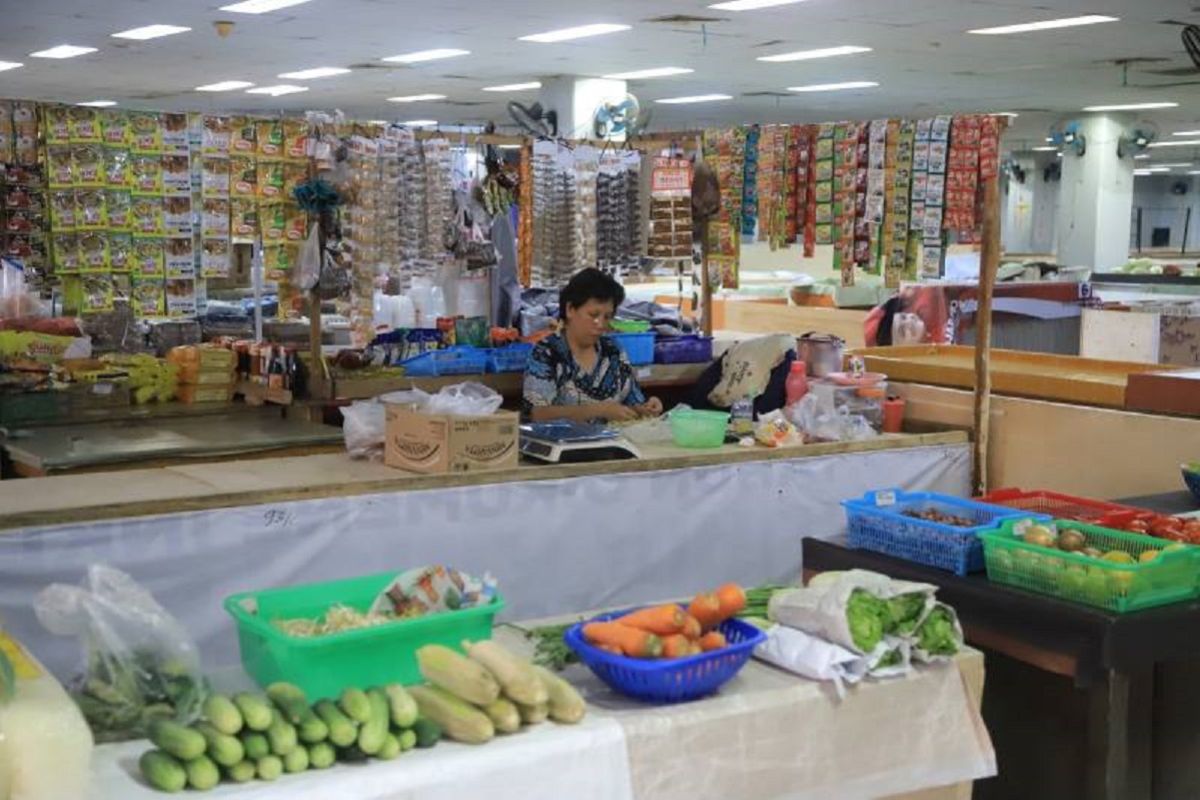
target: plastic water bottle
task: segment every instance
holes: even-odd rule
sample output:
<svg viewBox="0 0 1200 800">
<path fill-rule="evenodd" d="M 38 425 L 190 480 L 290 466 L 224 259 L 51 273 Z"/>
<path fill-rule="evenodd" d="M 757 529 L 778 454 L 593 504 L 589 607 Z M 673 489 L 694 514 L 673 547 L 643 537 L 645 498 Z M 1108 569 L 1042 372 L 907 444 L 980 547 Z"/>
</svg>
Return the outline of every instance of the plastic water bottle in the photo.
<svg viewBox="0 0 1200 800">
<path fill-rule="evenodd" d="M 805 362 L 797 360 L 792 363 L 785 385 L 786 399 L 786 406 L 790 407 L 799 402 L 809 391 L 807 376 L 807 366 Z"/>
</svg>

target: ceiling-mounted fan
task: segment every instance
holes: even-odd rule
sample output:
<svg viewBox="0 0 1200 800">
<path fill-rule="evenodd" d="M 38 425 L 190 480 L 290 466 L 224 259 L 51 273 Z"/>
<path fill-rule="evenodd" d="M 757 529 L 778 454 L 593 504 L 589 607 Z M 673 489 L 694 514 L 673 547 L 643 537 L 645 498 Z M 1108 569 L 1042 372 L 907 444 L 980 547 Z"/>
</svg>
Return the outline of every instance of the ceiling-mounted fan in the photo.
<svg viewBox="0 0 1200 800">
<path fill-rule="evenodd" d="M 510 101 L 507 105 L 509 115 L 522 130 L 531 135 L 540 138 L 555 138 L 558 134 L 558 116 L 556 110 L 546 110 L 539 101 L 528 107 L 516 101 Z"/>
</svg>

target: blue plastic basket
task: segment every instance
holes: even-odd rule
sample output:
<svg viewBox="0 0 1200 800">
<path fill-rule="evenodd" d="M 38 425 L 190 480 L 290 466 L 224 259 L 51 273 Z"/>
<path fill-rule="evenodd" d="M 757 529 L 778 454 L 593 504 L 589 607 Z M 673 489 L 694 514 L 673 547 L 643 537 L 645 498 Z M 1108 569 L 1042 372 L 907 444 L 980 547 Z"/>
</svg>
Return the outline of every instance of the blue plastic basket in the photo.
<svg viewBox="0 0 1200 800">
<path fill-rule="evenodd" d="M 488 362 L 488 354 L 485 350 L 468 346 L 457 346 L 423 354 L 401 362 L 400 366 L 404 368 L 406 377 L 434 377 L 456 375 L 481 374 L 485 372 Z"/>
<path fill-rule="evenodd" d="M 842 502 L 847 516 L 849 546 L 856 549 L 865 549 L 964 575 L 985 570 L 982 542 L 977 535 L 980 531 L 997 529 L 1002 521 L 1010 519 L 1052 519 L 1047 515 L 980 503 L 938 493 L 907 493 L 896 490 L 867 492 L 863 498 Z M 903 512 L 932 510 L 974 521 L 974 527 L 958 527 L 908 516 Z"/>
<path fill-rule="evenodd" d="M 658 338 L 654 347 L 654 363 L 663 364 L 707 363 L 713 360 L 713 341 L 711 337 L 704 337 L 696 335 L 683 335 L 684 336 Z"/>
<path fill-rule="evenodd" d="M 533 349 L 533 345 L 524 343 L 516 343 L 500 348 L 493 348 L 488 351 L 487 372 L 495 373 L 521 372 L 525 370 L 529 355 Z"/>
<path fill-rule="evenodd" d="M 582 629 L 586 623 L 579 623 L 568 629 L 564 636 L 565 641 L 594 674 L 615 691 L 638 700 L 659 704 L 684 702 L 700 698 L 713 693 L 740 671 L 759 644 L 766 640 L 766 634 L 754 626 L 737 619 L 729 619 L 716 628 L 726 637 L 728 644 L 725 648 L 679 659 L 659 660 L 641 660 L 612 654 L 591 645 L 583 638 Z M 622 611 L 598 616 L 589 622 L 611 620 L 630 612 Z"/>
<path fill-rule="evenodd" d="M 609 334 L 610 338 L 625 352 L 631 364 L 637 366 L 654 364 L 655 345 L 656 333 L 650 332 L 648 333 L 619 333 Z"/>
<path fill-rule="evenodd" d="M 1181 473 L 1186 485 L 1198 502 L 1200 502 L 1200 471 L 1194 471 L 1187 465 L 1181 465 Z"/>
</svg>

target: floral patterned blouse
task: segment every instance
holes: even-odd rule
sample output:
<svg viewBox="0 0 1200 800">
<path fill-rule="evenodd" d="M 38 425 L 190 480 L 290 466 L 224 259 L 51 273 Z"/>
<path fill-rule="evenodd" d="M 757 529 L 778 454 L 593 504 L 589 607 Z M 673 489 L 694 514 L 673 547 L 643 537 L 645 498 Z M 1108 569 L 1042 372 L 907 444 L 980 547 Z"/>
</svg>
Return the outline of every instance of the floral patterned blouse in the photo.
<svg viewBox="0 0 1200 800">
<path fill-rule="evenodd" d="M 577 363 L 564 337 L 556 333 L 537 344 L 528 358 L 525 375 L 522 408 L 523 413 L 527 418 L 534 407 L 583 405 L 610 402 L 618 402 L 631 406 L 644 404 L 647 400 L 636 379 L 633 368 L 623 351 L 610 338 L 602 337 L 597 345 L 598 357 L 594 369 L 588 373 Z"/>
</svg>

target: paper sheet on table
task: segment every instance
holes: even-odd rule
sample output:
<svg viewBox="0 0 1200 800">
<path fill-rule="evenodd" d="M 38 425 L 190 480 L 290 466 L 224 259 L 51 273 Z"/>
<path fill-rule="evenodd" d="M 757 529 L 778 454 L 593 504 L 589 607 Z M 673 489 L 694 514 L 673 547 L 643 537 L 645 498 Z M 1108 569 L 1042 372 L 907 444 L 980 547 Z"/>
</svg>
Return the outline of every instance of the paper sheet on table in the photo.
<svg viewBox="0 0 1200 800">
<path fill-rule="evenodd" d="M 632 800 L 624 736 L 619 726 L 613 721 L 589 717 L 576 727 L 545 723 L 515 735 L 499 737 L 483 747 L 443 742 L 433 749 L 411 751 L 393 761 L 337 766 L 331 769 L 284 776 L 272 783 L 224 784 L 202 796 L 207 800 L 461 800 L 468 797 L 495 800 L 534 800 L 538 798 L 581 800 Z M 145 741 L 98 747 L 93 762 L 93 781 L 88 800 L 161 800 L 164 796 L 136 778 L 138 756 L 151 746 Z"/>
</svg>

